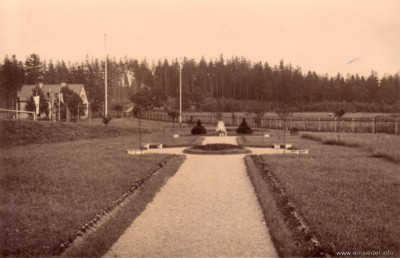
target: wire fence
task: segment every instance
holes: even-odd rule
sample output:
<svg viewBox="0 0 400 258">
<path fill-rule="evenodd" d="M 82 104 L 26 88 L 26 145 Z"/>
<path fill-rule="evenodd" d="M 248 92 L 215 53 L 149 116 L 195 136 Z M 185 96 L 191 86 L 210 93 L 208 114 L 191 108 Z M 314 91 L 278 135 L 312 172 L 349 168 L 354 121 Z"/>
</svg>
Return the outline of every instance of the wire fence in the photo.
<svg viewBox="0 0 400 258">
<path fill-rule="evenodd" d="M 257 117 L 240 114 L 227 114 L 225 113 L 220 115 L 209 113 L 193 113 L 185 114 L 182 114 L 182 123 L 195 124 L 200 119 L 203 124 L 212 124 L 216 125 L 220 118 L 223 120 L 226 126 L 238 126 L 245 116 L 247 122 L 251 127 L 267 129 L 282 129 L 284 121 L 277 116 L 267 116 L 257 120 Z M 399 134 L 399 117 L 383 117 L 345 117 L 340 119 L 340 128 L 341 132 L 360 133 L 378 133 Z M 299 131 L 334 132 L 337 132 L 339 126 L 339 122 L 335 117 L 291 117 L 286 122 L 288 129 L 295 128 Z M 172 118 L 167 113 L 161 112 L 147 112 L 143 114 L 143 119 L 158 121 L 172 122 Z"/>
</svg>

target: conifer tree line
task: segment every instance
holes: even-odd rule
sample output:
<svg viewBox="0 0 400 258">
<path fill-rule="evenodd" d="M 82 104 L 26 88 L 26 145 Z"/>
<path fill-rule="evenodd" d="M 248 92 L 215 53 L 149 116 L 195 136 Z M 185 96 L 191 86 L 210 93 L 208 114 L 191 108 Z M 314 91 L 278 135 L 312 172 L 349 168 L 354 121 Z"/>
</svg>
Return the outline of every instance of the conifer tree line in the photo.
<svg viewBox="0 0 400 258">
<path fill-rule="evenodd" d="M 338 103 L 349 106 L 356 107 L 356 111 L 387 112 L 400 112 L 400 74 L 386 75 L 381 78 L 374 71 L 367 77 L 354 74 L 330 76 L 317 74 L 313 71 L 303 72 L 300 67 L 294 67 L 282 60 L 278 65 L 272 66 L 266 62 L 253 62 L 243 57 L 233 57 L 225 60 L 222 55 L 217 59 L 206 61 L 203 57 L 199 61 L 187 58 L 182 58 L 182 87 L 184 103 L 184 109 L 189 108 L 190 104 L 195 104 L 205 111 L 210 100 L 235 103 L 231 106 L 226 105 L 219 111 L 246 111 L 233 109 L 239 108 L 235 101 L 259 103 L 270 109 L 282 106 L 294 107 L 299 111 L 332 111 L 331 106 Z M 104 100 L 104 78 L 105 64 L 104 60 L 86 57 L 85 61 L 78 63 L 73 63 L 62 61 L 44 61 L 36 54 L 32 54 L 23 61 L 18 60 L 16 56 L 6 57 L 0 67 L 0 83 L 2 99 L 6 101 L 7 107 L 12 107 L 17 92 L 23 84 L 37 84 L 41 82 L 48 84 L 58 84 L 64 82 L 71 84 L 78 83 L 84 84 L 93 111 L 101 110 Z M 128 104 L 132 95 L 142 93 L 155 100 L 155 106 L 160 106 L 169 98 L 177 98 L 179 94 L 179 74 L 180 64 L 178 59 L 171 61 L 166 59 L 150 63 L 145 59 L 141 60 L 126 57 L 118 60 L 111 58 L 107 59 L 109 104 L 119 106 Z"/>
</svg>

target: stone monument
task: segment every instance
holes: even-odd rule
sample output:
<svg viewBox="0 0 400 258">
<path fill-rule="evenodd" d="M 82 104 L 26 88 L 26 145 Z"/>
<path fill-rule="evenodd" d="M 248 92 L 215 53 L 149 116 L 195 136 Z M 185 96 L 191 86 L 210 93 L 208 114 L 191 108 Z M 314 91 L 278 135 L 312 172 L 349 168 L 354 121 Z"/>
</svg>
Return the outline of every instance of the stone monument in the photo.
<svg viewBox="0 0 400 258">
<path fill-rule="evenodd" d="M 216 135 L 221 137 L 223 136 L 227 136 L 227 132 L 223 121 L 219 120 L 221 121 L 218 121 L 216 129 Z"/>
</svg>

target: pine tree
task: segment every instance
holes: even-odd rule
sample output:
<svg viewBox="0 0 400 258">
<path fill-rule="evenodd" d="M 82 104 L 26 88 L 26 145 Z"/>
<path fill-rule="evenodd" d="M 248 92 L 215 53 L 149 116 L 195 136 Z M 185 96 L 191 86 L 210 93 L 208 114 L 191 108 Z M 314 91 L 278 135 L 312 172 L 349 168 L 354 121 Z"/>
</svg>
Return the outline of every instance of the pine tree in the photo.
<svg viewBox="0 0 400 258">
<path fill-rule="evenodd" d="M 23 64 L 17 60 L 14 54 L 11 59 L 11 60 L 6 57 L 0 71 L 0 76 L 1 98 L 5 100 L 5 107 L 8 109 L 14 109 L 16 108 L 15 104 L 17 96 L 17 93 L 20 89 L 24 81 L 25 74 Z"/>
<path fill-rule="evenodd" d="M 29 84 L 38 84 L 38 83 L 43 81 L 45 70 L 44 64 L 43 63 L 40 59 L 39 55 L 35 54 L 33 54 L 29 57 L 28 57 L 25 63 L 26 79 L 26 83 Z"/>
</svg>

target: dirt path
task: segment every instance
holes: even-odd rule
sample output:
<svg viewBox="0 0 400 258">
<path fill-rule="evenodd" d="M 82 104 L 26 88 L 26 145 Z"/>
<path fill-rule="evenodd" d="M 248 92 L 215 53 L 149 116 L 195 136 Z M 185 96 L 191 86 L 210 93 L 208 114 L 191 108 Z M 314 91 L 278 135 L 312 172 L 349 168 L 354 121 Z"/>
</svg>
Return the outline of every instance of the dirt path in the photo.
<svg viewBox="0 0 400 258">
<path fill-rule="evenodd" d="M 188 155 L 186 160 L 174 177 L 170 179 L 144 211 L 133 223 L 107 253 L 104 257 L 119 257 L 150 256 L 154 257 L 219 256 L 251 256 L 276 257 L 277 255 L 265 226 L 261 211 L 252 186 L 247 176 L 243 155 Z M 206 137 L 205 143 L 217 142 L 236 143 L 236 137 Z"/>
</svg>

